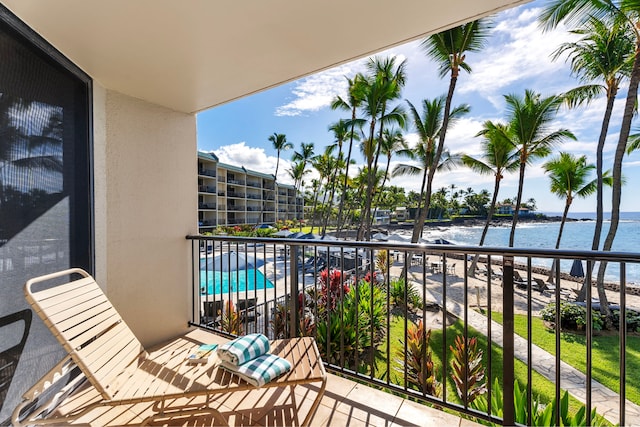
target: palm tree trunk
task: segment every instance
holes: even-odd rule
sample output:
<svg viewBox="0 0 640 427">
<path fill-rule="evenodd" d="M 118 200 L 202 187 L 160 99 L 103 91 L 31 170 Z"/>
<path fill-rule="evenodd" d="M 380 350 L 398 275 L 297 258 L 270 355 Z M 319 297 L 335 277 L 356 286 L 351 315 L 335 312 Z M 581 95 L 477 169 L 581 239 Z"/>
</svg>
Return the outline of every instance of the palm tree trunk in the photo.
<svg viewBox="0 0 640 427">
<path fill-rule="evenodd" d="M 344 203 L 346 196 L 348 181 L 348 174 L 352 151 L 353 143 L 353 138 L 355 126 L 356 112 L 355 105 L 352 109 L 352 117 L 349 146 L 348 153 L 346 161 L 345 174 L 343 185 L 342 197 L 340 203 L 337 221 L 337 226 L 336 237 L 340 237 L 340 233 L 342 225 L 342 215 L 343 211 Z"/>
<path fill-rule="evenodd" d="M 479 244 L 479 246 L 483 246 L 495 209 L 496 204 L 500 185 L 501 178 L 497 175 L 496 176 L 494 187 L 494 191 L 489 211 L 485 223 Z M 479 254 L 476 254 L 473 260 L 471 265 L 468 270 L 468 275 L 471 277 L 475 277 L 475 272 L 477 264 L 479 258 Z"/>
<path fill-rule="evenodd" d="M 312 209 L 311 228 L 310 232 L 313 233 L 315 224 L 316 208 L 317 206 L 318 196 L 323 183 L 319 182 L 317 188 L 315 192 L 313 208 Z"/>
<path fill-rule="evenodd" d="M 599 248 L 599 244 L 602 232 L 603 220 L 603 168 L 603 152 L 611 116 L 617 91 L 614 85 L 607 93 L 607 103 L 597 147 L 596 158 L 597 188 L 596 192 L 597 202 L 596 219 L 592 244 L 592 250 L 597 251 Z M 584 302 L 586 297 L 586 284 L 590 282 L 591 278 L 586 278 L 576 299 L 578 302 Z"/>
<path fill-rule="evenodd" d="M 411 243 L 417 243 L 423 232 L 425 222 L 431 199 L 431 195 L 433 178 L 438 167 L 443 150 L 449 119 L 452 99 L 456 84 L 458 72 L 454 67 L 452 70 L 448 92 L 445 104 L 445 108 L 443 118 L 442 127 L 439 134 L 439 140 L 436 152 L 428 174 L 427 185 L 427 189 L 425 197 L 425 208 L 419 212 L 419 217 L 414 226 Z"/>
<path fill-rule="evenodd" d="M 515 229 L 517 224 L 519 209 L 520 209 L 523 190 L 524 179 L 526 163 L 521 156 L 518 191 L 515 211 L 513 214 L 512 225 L 510 233 L 509 244 L 509 248 L 514 246 L 515 233 Z"/>
<path fill-rule="evenodd" d="M 603 251 L 610 251 L 619 225 L 619 220 L 622 184 L 622 162 L 626 149 L 627 142 L 630 132 L 631 122 L 633 118 L 637 98 L 638 86 L 640 79 L 640 39 L 636 44 L 635 57 L 628 90 L 622 122 L 615 154 L 612 177 L 613 179 L 611 220 L 609 230 L 604 242 L 603 247 Z M 599 265 L 597 280 L 597 288 L 600 301 L 600 311 L 606 318 L 607 326 L 610 326 L 611 320 L 611 315 L 604 287 L 604 276 L 606 269 L 607 262 L 603 262 Z"/>
<path fill-rule="evenodd" d="M 567 197 L 563 214 L 556 243 L 555 249 L 559 249 L 563 232 L 564 227 L 570 206 L 572 202 L 571 197 Z M 558 260 L 554 259 L 549 273 L 548 280 L 549 281 L 553 280 L 555 276 L 555 273 Z"/>
<path fill-rule="evenodd" d="M 359 228 L 357 240 L 359 241 L 364 240 L 364 234 L 370 234 L 371 216 L 371 209 L 373 192 L 373 188 L 375 184 L 375 175 L 373 169 L 373 158 L 371 157 L 371 153 L 368 153 L 367 166 L 368 167 L 367 174 L 367 185 L 364 210 L 365 209 L 364 215 L 362 215 L 360 228 Z M 375 135 L 375 117 L 371 122 L 370 129 L 369 148 L 373 147 L 373 142 Z"/>
</svg>

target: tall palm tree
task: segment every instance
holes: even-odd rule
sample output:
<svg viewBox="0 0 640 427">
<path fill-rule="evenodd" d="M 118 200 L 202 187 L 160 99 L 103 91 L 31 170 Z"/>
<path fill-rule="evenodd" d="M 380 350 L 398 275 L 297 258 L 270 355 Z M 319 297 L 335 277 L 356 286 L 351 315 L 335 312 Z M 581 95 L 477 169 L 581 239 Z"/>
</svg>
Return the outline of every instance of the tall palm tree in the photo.
<svg viewBox="0 0 640 427">
<path fill-rule="evenodd" d="M 295 151 L 292 157 L 292 161 L 300 161 L 306 166 L 310 163 L 312 159 L 315 155 L 315 148 L 314 143 L 307 143 L 301 142 L 301 148 L 300 152 Z"/>
<path fill-rule="evenodd" d="M 484 18 L 433 35 L 422 41 L 421 45 L 429 57 L 439 63 L 440 78 L 450 74 L 450 81 L 443 114 L 441 130 L 439 134 L 439 141 L 435 151 L 434 164 L 440 164 L 439 159 L 443 151 L 451 113 L 452 100 L 460 70 L 471 72 L 471 68 L 465 61 L 467 52 L 478 52 L 484 47 L 492 25 L 490 19 Z M 425 208 L 420 213 L 413 230 L 412 242 L 417 242 L 421 235 L 430 202 L 431 193 L 429 188 L 426 194 Z M 431 169 L 428 181 L 432 181 L 436 169 Z"/>
<path fill-rule="evenodd" d="M 553 158 L 543 165 L 545 171 L 549 174 L 550 182 L 550 192 L 565 200 L 565 205 L 555 247 L 557 250 L 560 245 L 564 227 L 569 210 L 572 203 L 575 198 L 585 198 L 591 195 L 597 191 L 597 178 L 589 181 L 589 177 L 596 166 L 592 164 L 587 164 L 586 154 L 578 157 L 566 152 L 561 152 L 558 157 Z M 555 276 L 556 262 L 555 259 L 550 270 L 549 281 Z M 606 184 L 611 184 L 611 179 L 605 175 L 602 181 Z"/>
<path fill-rule="evenodd" d="M 500 185 L 505 173 L 514 171 L 518 169 L 520 160 L 518 155 L 508 135 L 508 127 L 504 124 L 487 121 L 483 124 L 483 129 L 475 136 L 483 136 L 484 138 L 481 143 L 482 151 L 482 157 L 478 158 L 467 155 L 462 156 L 462 163 L 474 171 L 483 175 L 492 175 L 495 177 L 493 194 L 489 210 L 481 236 L 479 246 L 483 246 L 495 209 L 499 192 Z M 476 255 L 473 260 L 468 272 L 469 276 L 474 277 L 478 259 L 478 255 Z"/>
<path fill-rule="evenodd" d="M 347 154 L 342 196 L 340 202 L 337 223 L 337 230 L 336 234 L 338 237 L 341 230 L 343 209 L 348 187 L 349 171 L 349 166 L 351 162 L 352 149 L 354 141 L 359 141 L 359 136 L 355 131 L 356 125 L 359 129 L 365 124 L 365 120 L 357 118 L 356 114 L 358 109 L 364 100 L 366 85 L 366 78 L 361 74 L 357 74 L 353 80 L 347 78 L 348 84 L 348 96 L 346 100 L 337 95 L 332 102 L 331 108 L 345 110 L 351 112 L 351 119 L 347 122 L 350 127 L 349 138 L 349 146 Z"/>
<path fill-rule="evenodd" d="M 289 175 L 294 181 L 294 188 L 296 189 L 296 193 L 300 192 L 304 176 L 311 172 L 306 167 L 306 163 L 302 161 L 294 161 L 291 165 L 291 169 L 287 171 Z"/>
<path fill-rule="evenodd" d="M 311 163 L 316 170 L 319 176 L 318 181 L 318 186 L 315 191 L 314 203 L 312 217 L 311 231 L 312 233 L 315 225 L 315 223 L 317 202 L 321 194 L 324 201 L 327 197 L 327 188 L 328 182 L 332 172 L 336 165 L 336 159 L 333 155 L 334 146 L 327 146 L 322 154 L 312 158 Z M 327 180 L 327 185 L 323 184 Z"/>
<path fill-rule="evenodd" d="M 574 134 L 564 128 L 550 132 L 549 128 L 563 102 L 563 97 L 554 95 L 545 98 L 530 90 L 526 90 L 523 98 L 513 94 L 505 96 L 509 118 L 509 134 L 512 143 L 517 150 L 520 162 L 519 169 L 519 179 L 518 190 L 509 241 L 509 247 L 513 247 L 518 216 L 521 205 L 526 166 L 535 160 L 549 156 L 551 148 L 567 139 L 575 139 Z"/>
<path fill-rule="evenodd" d="M 593 17 L 588 20 L 583 27 L 572 31 L 572 32 L 583 36 L 578 42 L 564 43 L 554 52 L 554 59 L 567 52 L 570 57 L 572 73 L 584 84 L 565 93 L 571 107 L 587 104 L 606 93 L 606 105 L 597 147 L 596 157 L 597 188 L 596 193 L 597 199 L 596 220 L 592 245 L 592 250 L 599 250 L 603 219 L 603 151 L 615 99 L 622 80 L 629 77 L 633 63 L 633 36 L 628 27 L 619 22 L 610 23 Z"/>
<path fill-rule="evenodd" d="M 636 0 L 553 0 L 544 10 L 540 19 L 547 29 L 555 27 L 562 22 L 581 25 L 586 23 L 594 17 L 609 22 L 625 24 L 634 37 L 633 63 L 630 75 L 626 99 L 615 152 L 612 173 L 612 205 L 609 230 L 605 238 L 602 249 L 610 252 L 618 228 L 620 217 L 620 207 L 622 187 L 622 162 L 630 134 L 631 125 L 637 101 L 638 89 L 640 82 L 640 3 Z M 600 307 L 601 313 L 605 315 L 607 320 L 607 327 L 611 324 L 611 315 L 607 302 L 606 293 L 604 289 L 604 276 L 606 269 L 606 263 L 602 262 L 599 267 L 597 277 L 597 290 L 601 302 Z"/>
<path fill-rule="evenodd" d="M 365 196 L 364 212 L 356 240 L 362 240 L 366 236 L 370 236 L 371 220 L 371 211 L 376 177 L 378 172 L 377 165 L 380 149 L 376 135 L 376 126 L 380 125 L 381 134 L 385 125 L 396 124 L 400 127 L 404 127 L 405 119 L 404 112 L 399 105 L 387 113 L 387 103 L 399 97 L 405 81 L 404 74 L 404 60 L 394 71 L 395 58 L 383 60 L 377 58 L 370 61 L 369 66 L 369 71 L 375 74 L 366 77 L 365 96 L 363 102 L 363 112 L 369 123 L 369 136 L 361 145 L 361 150 L 365 158 L 368 177 Z"/>
<path fill-rule="evenodd" d="M 417 132 L 420 140 L 415 156 L 404 151 L 400 151 L 409 158 L 418 158 L 421 166 L 422 176 L 422 182 L 420 188 L 420 197 L 418 201 L 418 218 L 414 227 L 412 241 L 416 243 L 422 234 L 430 203 L 433 180 L 438 167 L 441 163 L 444 147 L 439 147 L 443 139 L 439 137 L 443 131 L 446 99 L 442 96 L 432 100 L 426 99 L 422 101 L 422 112 L 420 113 L 412 103 L 408 101 L 410 118 L 414 128 Z M 453 126 L 457 120 L 470 111 L 470 106 L 463 104 L 453 108 L 449 114 L 449 123 Z"/>
<path fill-rule="evenodd" d="M 387 179 L 389 176 L 389 172 L 392 156 L 400 150 L 408 148 L 407 143 L 401 131 L 397 129 L 384 129 L 382 138 L 379 142 L 381 149 L 381 153 L 385 156 L 387 160 L 384 173 L 383 174 L 383 180 L 381 185 L 381 189 L 384 189 Z M 382 196 L 382 192 L 379 192 L 375 206 L 375 210 L 377 211 Z"/>
<path fill-rule="evenodd" d="M 277 180 L 281 150 L 282 151 L 288 150 L 293 148 L 293 144 L 292 144 L 286 140 L 286 135 L 282 134 L 274 133 L 273 135 L 269 136 L 268 140 L 272 142 L 274 148 L 277 152 L 277 161 L 275 173 L 274 175 L 276 180 Z"/>
<path fill-rule="evenodd" d="M 329 126 L 329 130 L 333 133 L 335 142 L 330 146 L 338 148 L 337 160 L 338 160 L 329 180 L 330 187 L 329 206 L 333 206 L 333 203 L 338 175 L 345 165 L 343 153 L 343 143 L 348 136 L 350 127 L 347 121 L 341 119 Z M 324 222 L 322 232 L 322 236 L 325 235 L 331 211 L 331 209 L 329 209 Z"/>
</svg>

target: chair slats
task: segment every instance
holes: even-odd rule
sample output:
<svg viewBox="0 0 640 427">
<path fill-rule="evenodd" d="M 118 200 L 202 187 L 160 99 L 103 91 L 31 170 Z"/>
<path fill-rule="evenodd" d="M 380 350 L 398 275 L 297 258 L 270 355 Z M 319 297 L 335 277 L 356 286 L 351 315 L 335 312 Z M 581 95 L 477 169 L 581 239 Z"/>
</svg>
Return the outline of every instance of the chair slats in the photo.
<svg viewBox="0 0 640 427">
<path fill-rule="evenodd" d="M 83 278 L 78 280 L 77 280 L 47 289 L 38 291 L 32 294 L 37 297 L 40 307 L 49 307 L 60 303 L 61 302 L 68 300 L 79 291 L 82 292 L 89 292 L 94 286 L 99 287 L 92 278 Z"/>
<path fill-rule="evenodd" d="M 152 353 L 147 353 L 133 333 L 89 274 L 79 269 L 72 269 L 32 279 L 25 284 L 26 298 L 89 381 L 102 396 L 103 400 L 95 404 L 88 405 L 84 410 L 88 410 L 94 405 L 120 405 L 141 402 L 164 402 L 153 406 L 154 410 L 169 411 L 175 414 L 198 403 L 184 403 L 183 397 L 190 398 L 253 389 L 251 385 L 213 363 L 190 364 L 185 360 L 200 344 L 213 337 L 195 339 L 180 337 L 160 347 Z M 289 360 L 293 367 L 291 372 L 272 381 L 267 387 L 279 387 L 314 382 L 322 382 L 320 392 L 303 424 L 307 424 L 316 409 L 326 384 L 326 375 L 313 338 L 306 337 L 297 339 L 275 341 L 272 345 L 272 352 Z M 33 284 L 72 275 L 82 275 L 81 279 L 36 292 L 31 289 Z M 222 343 L 224 339 L 217 336 L 213 342 Z"/>
</svg>

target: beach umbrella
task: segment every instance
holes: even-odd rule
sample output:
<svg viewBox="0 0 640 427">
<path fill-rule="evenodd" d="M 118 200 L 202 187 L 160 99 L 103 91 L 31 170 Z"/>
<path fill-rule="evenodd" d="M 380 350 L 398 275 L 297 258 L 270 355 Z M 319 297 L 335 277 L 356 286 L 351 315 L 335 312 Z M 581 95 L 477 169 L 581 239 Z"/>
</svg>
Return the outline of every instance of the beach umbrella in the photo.
<svg viewBox="0 0 640 427">
<path fill-rule="evenodd" d="M 284 229 L 274 233 L 273 236 L 278 237 L 289 237 L 293 235 L 294 233 L 289 230 Z"/>
<path fill-rule="evenodd" d="M 400 235 L 396 234 L 392 234 L 390 235 L 389 235 L 387 240 L 391 242 L 393 241 L 407 243 L 405 242 L 410 242 L 410 239 Z"/>
<path fill-rule="evenodd" d="M 204 258 L 200 260 L 200 269 L 203 270 L 207 269 L 211 271 L 235 271 L 253 269 L 263 264 L 263 261 L 257 260 L 252 256 L 232 251 L 229 252 L 214 256 L 213 258 Z"/>
<path fill-rule="evenodd" d="M 581 260 L 576 259 L 575 261 L 574 259 L 570 272 L 570 276 L 580 278 L 585 276 L 585 275 Z"/>
<path fill-rule="evenodd" d="M 338 240 L 338 238 L 332 235 L 326 234 L 319 239 L 321 240 L 329 240 L 334 241 Z"/>
<path fill-rule="evenodd" d="M 451 242 L 441 238 L 434 240 L 435 245 L 436 244 L 452 244 Z"/>
<path fill-rule="evenodd" d="M 312 233 L 307 233 L 294 237 L 297 239 L 319 239 L 320 237 Z M 291 237 L 293 237 L 292 235 Z"/>
<path fill-rule="evenodd" d="M 390 237 L 385 234 L 379 232 L 374 234 L 371 237 L 372 240 L 387 241 L 389 238 Z"/>
</svg>

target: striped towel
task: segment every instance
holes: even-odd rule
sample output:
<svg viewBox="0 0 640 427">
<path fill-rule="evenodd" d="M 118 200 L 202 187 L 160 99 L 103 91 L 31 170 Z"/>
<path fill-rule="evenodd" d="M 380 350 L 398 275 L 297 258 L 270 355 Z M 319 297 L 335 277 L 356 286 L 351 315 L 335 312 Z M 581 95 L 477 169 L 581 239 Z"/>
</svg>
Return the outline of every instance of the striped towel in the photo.
<svg viewBox="0 0 640 427">
<path fill-rule="evenodd" d="M 232 365 L 238 366 L 265 354 L 269 352 L 270 346 L 267 337 L 262 334 L 249 334 L 230 341 L 222 345 L 218 348 L 217 352 L 221 360 Z"/>
<path fill-rule="evenodd" d="M 289 361 L 283 358 L 270 354 L 266 354 L 258 357 L 239 366 L 223 361 L 221 364 L 222 367 L 234 373 L 249 383 L 257 387 L 260 387 L 281 375 L 290 371 L 292 367 Z"/>
</svg>

